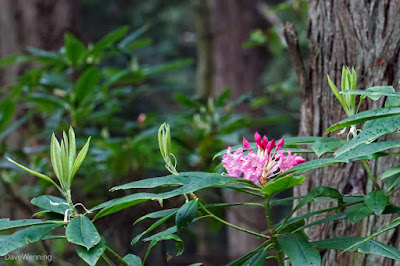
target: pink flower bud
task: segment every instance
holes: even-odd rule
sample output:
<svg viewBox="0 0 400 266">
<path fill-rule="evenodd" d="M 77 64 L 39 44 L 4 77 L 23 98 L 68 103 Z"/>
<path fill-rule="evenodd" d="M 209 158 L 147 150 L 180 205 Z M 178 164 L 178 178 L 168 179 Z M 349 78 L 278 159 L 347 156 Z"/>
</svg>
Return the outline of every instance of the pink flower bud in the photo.
<svg viewBox="0 0 400 266">
<path fill-rule="evenodd" d="M 145 122 L 146 118 L 146 114 L 144 113 L 143 113 L 139 114 L 139 116 L 137 117 L 137 121 L 139 124 L 143 124 Z"/>
<path fill-rule="evenodd" d="M 256 132 L 254 136 L 255 141 L 259 147 L 260 146 L 262 145 L 261 138 L 260 134 L 257 132 Z"/>
<path fill-rule="evenodd" d="M 267 145 L 266 149 L 268 154 L 270 154 L 271 150 L 275 147 L 275 141 L 274 139 L 270 141 Z"/>
<path fill-rule="evenodd" d="M 268 139 L 264 134 L 262 144 L 264 149 L 266 149 L 268 143 Z"/>
<path fill-rule="evenodd" d="M 245 137 L 243 137 L 243 146 L 249 151 L 251 151 L 251 148 L 249 143 Z"/>
<path fill-rule="evenodd" d="M 276 147 L 276 151 L 277 151 L 283 147 L 284 143 L 284 137 L 282 137 L 282 138 L 278 143 Z"/>
</svg>

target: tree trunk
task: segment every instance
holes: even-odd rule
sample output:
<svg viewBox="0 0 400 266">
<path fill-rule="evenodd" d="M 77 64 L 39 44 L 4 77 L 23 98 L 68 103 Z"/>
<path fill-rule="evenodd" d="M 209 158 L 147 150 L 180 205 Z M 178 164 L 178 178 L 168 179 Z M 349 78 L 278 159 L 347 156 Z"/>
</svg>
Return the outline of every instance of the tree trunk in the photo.
<svg viewBox="0 0 400 266">
<path fill-rule="evenodd" d="M 309 67 L 304 67 L 296 45 L 296 38 L 292 25 L 287 25 L 285 34 L 301 88 L 302 103 L 301 108 L 300 135 L 323 136 L 325 130 L 331 125 L 345 118 L 345 114 L 328 85 L 326 75 L 329 74 L 333 81 L 340 86 L 340 82 L 342 66 L 354 66 L 358 76 L 358 89 L 364 89 L 376 85 L 392 85 L 398 82 L 400 75 L 400 22 L 399 18 L 400 8 L 400 0 L 359 0 L 355 1 L 347 0 L 327 0 L 323 1 L 311 0 L 309 4 L 309 38 L 310 44 Z M 371 184 L 360 163 L 350 163 L 331 166 L 320 169 L 308 174 L 305 184 L 294 189 L 294 196 L 306 195 L 313 187 L 322 186 L 329 186 L 339 189 L 342 193 L 351 194 L 364 194 L 371 189 Z M 368 236 L 393 219 L 392 215 L 385 215 L 378 218 L 372 216 L 357 223 L 352 227 L 349 222 L 342 222 L 329 223 L 306 231 L 307 235 L 313 240 L 344 236 Z M 338 257 L 340 251 L 326 251 L 321 254 L 323 265 L 398 265 L 392 260 L 387 258 L 375 256 L 367 256 L 348 252 Z M 397 158 L 371 160 L 372 171 L 377 175 L 399 163 Z M 375 239 L 398 248 L 399 229 L 381 235 Z M 318 203 L 303 208 L 300 214 L 315 211 L 333 205 L 329 203 Z M 383 98 L 378 101 L 368 101 L 362 108 L 378 108 L 383 107 Z M 342 137 L 335 132 L 331 136 Z M 312 217 L 308 222 L 316 221 Z"/>
<path fill-rule="evenodd" d="M 265 67 L 267 55 L 265 49 L 261 47 L 249 49 L 243 49 L 242 44 L 249 39 L 252 29 L 263 28 L 267 26 L 264 19 L 259 14 L 257 8 L 258 1 L 254 0 L 209 0 L 209 2 L 213 50 L 213 67 L 214 73 L 212 79 L 212 84 L 213 88 L 210 92 L 210 96 L 216 96 L 222 93 L 226 89 L 231 89 L 231 98 L 236 99 L 246 92 L 250 92 L 254 95 L 261 95 L 260 79 Z M 235 207 L 226 209 L 226 219 L 233 224 L 260 232 L 266 229 L 266 223 L 262 223 L 265 219 L 264 213 L 256 209 L 245 207 Z M 231 228 L 227 228 L 228 248 L 228 256 L 232 259 L 238 258 L 257 247 L 261 242 L 255 238 L 255 237 Z M 225 197 L 228 202 L 239 202 L 249 200 L 247 196 L 242 193 L 229 192 Z M 246 107 L 242 107 L 241 111 L 248 111 Z"/>
</svg>

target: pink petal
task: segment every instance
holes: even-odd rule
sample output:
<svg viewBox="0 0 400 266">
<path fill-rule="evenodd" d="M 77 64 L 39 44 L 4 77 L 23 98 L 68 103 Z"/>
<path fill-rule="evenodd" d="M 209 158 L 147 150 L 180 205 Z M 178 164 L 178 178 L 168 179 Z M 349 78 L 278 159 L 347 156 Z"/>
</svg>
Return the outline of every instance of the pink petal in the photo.
<svg viewBox="0 0 400 266">
<path fill-rule="evenodd" d="M 255 141 L 259 147 L 260 145 L 261 147 L 262 142 L 261 144 L 261 137 L 259 133 L 257 131 L 254 136 Z"/>
<path fill-rule="evenodd" d="M 282 137 L 282 138 L 278 143 L 276 147 L 276 151 L 282 148 L 284 144 L 284 137 Z"/>
<path fill-rule="evenodd" d="M 271 150 L 275 147 L 275 141 L 274 139 L 268 143 L 266 149 L 268 154 L 270 154 Z"/>
<path fill-rule="evenodd" d="M 249 151 L 251 151 L 251 147 L 249 143 L 245 137 L 243 137 L 243 146 Z"/>
<path fill-rule="evenodd" d="M 264 150 L 267 146 L 268 142 L 268 139 L 264 134 L 262 143 Z"/>
</svg>

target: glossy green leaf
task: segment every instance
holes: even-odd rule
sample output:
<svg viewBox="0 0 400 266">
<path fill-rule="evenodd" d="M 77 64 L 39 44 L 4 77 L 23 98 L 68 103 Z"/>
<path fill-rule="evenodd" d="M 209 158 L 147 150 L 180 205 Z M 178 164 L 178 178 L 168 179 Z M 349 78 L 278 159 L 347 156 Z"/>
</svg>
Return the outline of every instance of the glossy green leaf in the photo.
<svg viewBox="0 0 400 266">
<path fill-rule="evenodd" d="M 10 158 L 7 157 L 7 160 L 21 168 L 29 173 L 34 175 L 46 181 L 51 183 L 57 187 L 59 186 L 49 177 L 45 175 L 32 170 L 16 162 Z"/>
<path fill-rule="evenodd" d="M 378 119 L 376 118 L 391 116 L 400 114 L 400 107 L 390 107 L 388 108 L 383 108 L 370 110 L 358 113 L 347 118 L 337 123 L 326 130 L 325 134 L 347 127 L 351 125 L 359 124 L 372 119 Z"/>
<path fill-rule="evenodd" d="M 154 223 L 146 230 L 138 235 L 131 241 L 131 245 L 135 245 L 144 235 L 150 232 L 162 224 L 175 215 L 177 211 L 176 211 L 174 212 L 173 212 L 168 215 L 163 217 Z"/>
<path fill-rule="evenodd" d="M 124 261 L 129 264 L 129 266 L 140 266 L 142 265 L 142 261 L 141 258 L 133 254 L 129 254 L 127 255 L 123 258 Z"/>
<path fill-rule="evenodd" d="M 394 175 L 390 177 L 389 176 L 386 180 L 385 178 L 385 181 L 387 188 L 388 191 L 392 190 L 393 188 L 400 184 L 400 175 Z"/>
<path fill-rule="evenodd" d="M 252 256 L 241 265 L 245 266 L 263 266 L 267 256 L 268 256 L 268 252 L 265 248 L 258 252 Z"/>
<path fill-rule="evenodd" d="M 304 206 L 311 201 L 318 197 L 326 197 L 333 198 L 338 200 L 338 205 L 341 206 L 343 205 L 343 197 L 341 193 L 337 190 L 333 188 L 327 187 L 317 187 L 313 189 L 300 201 L 300 202 L 293 210 L 291 213 L 295 212 L 299 209 Z"/>
<path fill-rule="evenodd" d="M 400 251 L 395 248 L 374 240 L 369 240 L 358 245 L 352 246 L 366 239 L 365 238 L 359 237 L 340 237 L 338 238 L 333 238 L 312 242 L 313 246 L 319 249 L 328 249 L 345 250 L 351 248 L 347 251 L 349 251 L 367 254 L 371 254 L 378 255 L 390 258 L 397 260 L 400 260 Z"/>
<path fill-rule="evenodd" d="M 182 255 L 184 248 L 183 242 L 181 238 L 174 234 L 164 234 L 166 235 L 161 235 L 155 238 L 151 241 L 143 261 L 143 264 L 146 259 L 148 255 L 149 255 L 152 248 L 161 241 L 170 240 L 175 240 L 176 242 L 176 246 L 177 252 L 176 256 Z"/>
<path fill-rule="evenodd" d="M 182 59 L 173 61 L 160 65 L 158 65 L 154 67 L 150 67 L 145 69 L 145 75 L 149 76 L 169 71 L 183 67 L 189 65 L 193 63 L 193 59 L 189 58 L 185 58 L 187 59 Z"/>
<path fill-rule="evenodd" d="M 74 98 L 76 103 L 82 103 L 88 95 L 90 95 L 93 91 L 95 87 L 98 83 L 100 78 L 100 73 L 98 69 L 94 67 L 90 68 L 89 68 L 82 73 L 76 84 Z"/>
<path fill-rule="evenodd" d="M 400 147 L 400 141 L 387 141 L 383 142 L 376 142 L 368 144 L 363 144 L 356 147 L 336 157 L 337 160 L 346 161 L 348 161 L 352 159 L 365 156 L 382 151 L 393 148 L 398 147 Z"/>
<path fill-rule="evenodd" d="M 70 34 L 66 33 L 64 36 L 65 44 L 65 53 L 67 58 L 72 65 L 75 66 L 79 65 L 80 61 L 82 60 L 82 56 L 86 53 L 86 48 L 82 42 L 80 41 L 74 36 Z"/>
<path fill-rule="evenodd" d="M 288 256 L 290 263 L 294 266 L 315 265 L 313 266 L 321 265 L 321 258 L 316 248 L 315 248 L 309 243 L 307 239 L 303 234 L 297 233 L 293 233 L 289 234 L 284 234 L 278 235 L 278 242 L 284 253 Z"/>
<path fill-rule="evenodd" d="M 316 221 L 305 225 L 297 228 L 293 231 L 290 231 L 294 233 L 305 229 L 310 227 L 333 221 L 342 220 L 342 219 L 346 219 L 347 217 L 345 213 L 338 213 L 333 215 Z"/>
<path fill-rule="evenodd" d="M 88 265 L 95 266 L 99 259 L 106 249 L 106 244 L 105 240 L 102 236 L 101 239 L 99 243 L 95 246 L 89 250 L 86 249 L 81 246 L 77 246 L 76 252 L 81 259 L 85 261 Z"/>
<path fill-rule="evenodd" d="M 304 162 L 293 167 L 289 169 L 285 172 L 279 175 L 278 177 L 283 176 L 289 173 L 296 174 L 296 175 L 304 173 L 313 170 L 330 165 L 338 163 L 345 162 L 344 160 L 341 160 L 337 158 L 331 157 L 327 157 L 329 158 L 325 158 L 308 161 Z"/>
<path fill-rule="evenodd" d="M 0 231 L 24 227 L 36 225 L 49 224 L 59 224 L 58 222 L 45 220 L 35 219 L 12 220 L 11 220 L 7 218 L 2 218 L 4 219 L 0 219 Z"/>
<path fill-rule="evenodd" d="M 44 210 L 37 212 L 32 215 L 32 217 L 43 217 L 48 219 L 49 220 L 59 221 L 63 221 L 64 217 L 64 215 L 62 214 L 53 212 L 49 210 Z"/>
<path fill-rule="evenodd" d="M 364 201 L 366 206 L 373 212 L 377 215 L 379 216 L 384 210 L 389 199 L 385 191 L 383 190 L 376 190 L 370 192 L 365 196 Z"/>
<path fill-rule="evenodd" d="M 31 202 L 34 205 L 43 209 L 53 211 L 51 212 L 58 213 L 64 215 L 67 209 L 69 209 L 69 206 L 66 200 L 64 199 L 53 196 L 48 195 L 44 195 L 32 199 Z"/>
<path fill-rule="evenodd" d="M 168 216 L 173 213 L 176 213 L 178 209 L 179 208 L 172 208 L 174 209 L 170 209 L 162 210 L 158 211 L 147 214 L 137 219 L 134 223 L 134 225 L 139 222 L 141 221 L 149 218 L 152 219 L 162 218 Z"/>
<path fill-rule="evenodd" d="M 243 189 L 251 187 L 258 187 L 250 181 L 240 178 L 225 176 L 216 173 L 196 172 L 183 172 L 178 174 L 180 176 L 171 175 L 160 177 L 146 179 L 115 187 L 111 189 L 113 191 L 121 189 L 146 188 L 154 188 L 162 186 L 180 186 L 172 191 L 157 194 L 149 193 L 138 193 L 130 195 L 104 203 L 92 209 L 92 210 L 103 209 L 93 218 L 96 219 L 148 200 L 157 200 L 161 202 L 165 199 L 171 198 L 179 195 L 186 194 L 197 191 L 201 189 L 212 187 L 226 187 L 238 189 Z"/>
<path fill-rule="evenodd" d="M 241 266 L 249 260 L 254 256 L 255 256 L 260 253 L 264 253 L 265 247 L 262 245 L 261 245 L 254 250 L 246 254 L 241 257 L 234 260 L 227 264 L 227 266 Z"/>
<path fill-rule="evenodd" d="M 311 147 L 312 149 L 318 157 L 319 157 L 327 152 L 339 147 L 345 143 L 344 141 L 336 138 L 321 138 L 313 143 Z"/>
<path fill-rule="evenodd" d="M 262 188 L 261 192 L 264 194 L 268 195 L 272 195 L 276 193 L 287 189 L 292 187 L 303 183 L 306 177 L 302 176 L 296 176 L 288 175 L 283 177 L 282 177 L 272 181 L 267 182 L 267 184 Z"/>
<path fill-rule="evenodd" d="M 279 234 L 286 233 L 292 233 L 298 231 L 298 229 L 304 227 L 305 225 L 305 221 L 303 218 L 292 223 L 290 223 L 286 226 L 282 227 L 283 228 L 279 230 Z"/>
<path fill-rule="evenodd" d="M 65 184 L 63 182 L 64 178 L 63 177 L 62 163 L 61 158 L 61 148 L 59 143 L 55 136 L 54 132 L 52 135 L 50 147 L 50 155 L 53 168 L 56 175 L 61 184 L 63 189 Z"/>
<path fill-rule="evenodd" d="M 372 87 L 365 90 L 357 90 L 345 91 L 341 91 L 340 94 L 347 95 L 364 95 L 372 99 L 373 100 L 378 100 L 380 97 L 385 96 L 400 97 L 400 93 L 395 93 L 393 87 L 394 86 L 374 86 L 376 87 Z"/>
<path fill-rule="evenodd" d="M 351 224 L 355 224 L 358 221 L 372 214 L 373 213 L 370 208 L 369 208 L 363 204 L 357 204 L 346 209 L 345 212 Z"/>
<path fill-rule="evenodd" d="M 26 228 L 20 230 L 11 235 L 0 235 L 0 256 L 4 256 L 9 253 L 17 249 L 25 246 L 32 243 L 39 241 L 56 228 L 62 226 L 62 223 L 58 224 L 54 224 L 43 225 L 39 225 L 33 226 Z"/>
<path fill-rule="evenodd" d="M 382 174 L 381 179 L 385 179 L 393 176 L 400 176 L 400 165 L 394 167 L 389 169 L 383 173 Z"/>
<path fill-rule="evenodd" d="M 176 223 L 178 230 L 179 231 L 180 231 L 187 227 L 192 221 L 196 216 L 199 204 L 199 200 L 197 197 L 197 199 L 189 201 L 179 208 L 179 209 L 176 214 Z"/>
<path fill-rule="evenodd" d="M 363 144 L 368 144 L 382 136 L 388 134 L 395 132 L 398 130 L 400 122 L 400 115 L 395 116 L 389 118 L 391 119 L 385 119 L 364 130 L 358 135 L 350 141 L 348 142 L 335 152 L 335 156 L 339 156 L 344 153 L 349 151 Z"/>
<path fill-rule="evenodd" d="M 66 235 L 69 242 L 82 246 L 89 250 L 100 242 L 101 238 L 96 228 L 90 220 L 86 216 L 80 215 L 70 221 L 66 229 Z"/>
</svg>

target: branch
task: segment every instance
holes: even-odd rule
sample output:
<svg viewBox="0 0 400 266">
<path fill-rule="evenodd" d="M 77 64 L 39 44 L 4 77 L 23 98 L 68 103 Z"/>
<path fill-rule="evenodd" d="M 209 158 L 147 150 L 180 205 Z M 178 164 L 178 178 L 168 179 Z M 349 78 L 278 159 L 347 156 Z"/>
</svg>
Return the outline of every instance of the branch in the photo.
<svg viewBox="0 0 400 266">
<path fill-rule="evenodd" d="M 301 56 L 299 45 L 298 36 L 296 31 L 292 23 L 287 22 L 284 27 L 283 33 L 286 41 L 291 60 L 297 76 L 300 89 L 302 94 L 303 92 L 304 94 L 308 86 L 307 71 L 305 67 L 304 62 Z"/>
</svg>

